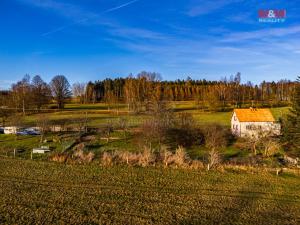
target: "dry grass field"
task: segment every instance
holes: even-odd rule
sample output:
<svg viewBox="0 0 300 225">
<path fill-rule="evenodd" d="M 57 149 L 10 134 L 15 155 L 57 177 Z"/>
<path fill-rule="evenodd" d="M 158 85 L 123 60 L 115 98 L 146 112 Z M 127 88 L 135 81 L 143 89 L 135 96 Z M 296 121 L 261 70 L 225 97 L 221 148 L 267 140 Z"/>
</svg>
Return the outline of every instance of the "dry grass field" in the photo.
<svg viewBox="0 0 300 225">
<path fill-rule="evenodd" d="M 264 172 L 255 173 L 235 171 L 211 172 L 190 170 L 128 167 L 116 166 L 107 168 L 101 167 L 97 161 L 88 165 L 70 165 L 45 162 L 4 158 L 0 158 L 0 224 L 7 224 L 145 224 L 281 224 L 300 224 L 300 180 L 298 176 L 286 173 L 279 176 Z"/>
</svg>

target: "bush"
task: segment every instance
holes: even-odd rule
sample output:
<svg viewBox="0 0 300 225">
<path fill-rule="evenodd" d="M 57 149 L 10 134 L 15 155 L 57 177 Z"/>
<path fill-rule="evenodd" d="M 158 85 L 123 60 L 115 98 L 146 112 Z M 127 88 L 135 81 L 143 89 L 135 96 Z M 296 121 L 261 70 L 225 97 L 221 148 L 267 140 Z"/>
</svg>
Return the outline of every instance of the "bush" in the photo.
<svg viewBox="0 0 300 225">
<path fill-rule="evenodd" d="M 75 160 L 76 161 L 80 163 L 88 163 L 92 162 L 93 158 L 94 160 L 95 154 L 91 152 L 90 152 L 86 154 L 82 151 L 84 150 L 79 149 L 81 150 L 77 150 L 73 155 L 73 156 Z"/>
<path fill-rule="evenodd" d="M 142 145 L 146 145 L 151 147 L 154 144 L 160 143 L 165 140 L 164 139 L 166 130 L 166 127 L 157 119 L 155 117 L 144 122 L 141 127 L 141 134 L 142 136 L 138 138 L 141 140 L 142 140 Z"/>
<path fill-rule="evenodd" d="M 101 159 L 101 164 L 104 166 L 108 166 L 106 167 L 111 166 L 113 165 L 113 159 L 112 155 L 108 152 L 104 152 Z"/>
<path fill-rule="evenodd" d="M 192 160 L 189 166 L 190 169 L 197 170 L 205 168 L 204 167 L 204 166 L 203 162 L 202 162 L 198 160 Z"/>
<path fill-rule="evenodd" d="M 61 153 L 54 153 L 53 155 L 49 156 L 49 160 L 52 161 L 61 163 L 65 163 L 69 157 L 67 154 Z"/>
<path fill-rule="evenodd" d="M 269 157 L 274 155 L 279 152 L 281 147 L 279 143 L 273 140 L 268 140 L 263 144 L 264 146 L 264 156 Z"/>
<path fill-rule="evenodd" d="M 188 156 L 185 150 L 182 146 L 178 146 L 174 154 L 168 150 L 166 146 L 162 146 L 161 151 L 157 154 L 153 153 L 149 148 L 145 147 L 143 152 L 138 153 L 134 153 L 126 151 L 122 152 L 123 151 L 119 151 L 108 153 L 110 152 L 104 152 L 101 158 L 101 164 L 104 166 L 110 166 L 118 164 L 124 164 L 132 166 L 142 166 L 140 167 L 158 166 L 162 165 L 165 167 L 187 168 L 194 169 L 201 169 L 205 167 L 202 162 L 198 160 L 191 160 Z M 210 165 L 216 165 L 215 161 Z"/>
<path fill-rule="evenodd" d="M 121 163 L 126 163 L 128 165 L 134 165 L 138 164 L 140 158 L 140 154 L 136 153 L 132 153 L 127 151 L 119 151 L 114 153 L 115 157 L 115 160 L 118 160 L 120 164 Z"/>
<path fill-rule="evenodd" d="M 174 160 L 172 152 L 168 151 L 168 148 L 167 150 L 166 146 L 162 146 L 161 148 L 160 155 L 160 160 L 163 164 L 165 167 L 169 166 L 169 164 L 173 163 Z"/>
<path fill-rule="evenodd" d="M 140 154 L 139 161 L 138 160 L 138 165 L 142 166 L 143 167 L 149 166 L 150 165 L 155 162 L 155 157 L 154 155 L 149 148 L 145 147 L 144 146 L 144 150 L 142 154 Z"/>
<path fill-rule="evenodd" d="M 217 124 L 210 124 L 212 125 L 208 125 L 202 128 L 202 131 L 204 135 L 205 145 L 208 149 L 219 149 L 227 146 L 231 139 L 232 139 L 232 135 L 229 129 Z"/>
<path fill-rule="evenodd" d="M 197 128 L 193 127 L 181 127 L 177 128 L 171 128 L 167 130 L 166 137 L 167 138 L 169 143 L 173 143 L 174 148 L 175 147 L 177 146 L 190 147 L 194 145 L 201 145 L 203 142 L 203 134 L 201 130 Z"/>
<path fill-rule="evenodd" d="M 209 170 L 218 166 L 221 162 L 221 157 L 218 151 L 217 151 L 213 149 L 208 152 L 208 156 L 207 159 L 208 161 L 207 170 Z"/>
<path fill-rule="evenodd" d="M 176 150 L 175 154 L 173 156 L 174 160 L 174 164 L 179 167 L 185 167 L 187 164 L 189 160 L 189 159 L 186 153 L 184 148 L 182 146 L 178 146 L 178 148 Z"/>
</svg>

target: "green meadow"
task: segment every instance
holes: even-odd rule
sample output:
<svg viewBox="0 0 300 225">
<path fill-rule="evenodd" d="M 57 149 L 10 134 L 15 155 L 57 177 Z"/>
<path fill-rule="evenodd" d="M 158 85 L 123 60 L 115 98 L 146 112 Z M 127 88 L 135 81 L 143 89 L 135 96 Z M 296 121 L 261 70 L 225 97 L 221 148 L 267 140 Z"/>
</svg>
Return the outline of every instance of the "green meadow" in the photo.
<svg viewBox="0 0 300 225">
<path fill-rule="evenodd" d="M 106 123 L 111 122 L 117 122 L 119 118 L 123 118 L 127 120 L 131 126 L 138 126 L 149 117 L 143 114 L 134 115 L 129 113 L 125 104 L 120 104 L 118 108 L 115 106 L 109 108 L 106 104 L 102 103 L 97 103 L 95 104 L 86 104 L 82 105 L 78 104 L 67 104 L 64 110 L 60 111 L 53 110 L 53 112 L 48 113 L 44 113 L 49 120 L 54 122 L 67 121 L 70 123 L 74 123 L 78 119 L 86 118 L 87 116 L 89 126 L 100 126 Z M 181 113 L 183 112 L 190 113 L 198 123 L 217 123 L 226 126 L 230 126 L 230 122 L 232 111 L 226 112 L 204 112 L 198 109 L 193 101 L 187 102 L 173 102 L 169 103 L 169 108 L 173 110 L 176 113 Z M 288 112 L 289 108 L 287 107 L 282 107 L 280 108 L 271 108 L 272 113 L 277 120 Z M 39 114 L 34 114 L 25 117 L 25 124 L 30 125 L 34 125 L 36 121 Z"/>
<path fill-rule="evenodd" d="M 64 110 L 43 113 L 49 122 L 54 124 L 63 122 L 68 125 L 76 126 L 77 121 L 87 118 L 87 126 L 101 128 L 110 124 L 117 127 L 121 119 L 126 121 L 128 128 L 126 138 L 123 131 L 115 130 L 109 135 L 113 138 L 107 142 L 104 138 L 103 134 L 95 133 L 95 140 L 86 144 L 86 150 L 99 154 L 104 151 L 124 150 L 131 151 L 140 151 L 142 147 L 140 137 L 134 134 L 134 130 L 146 120 L 149 118 L 149 115 L 143 114 L 134 115 L 128 112 L 124 104 L 117 109 L 115 108 L 107 109 L 107 105 L 103 103 L 87 104 L 83 105 L 77 104 L 67 104 Z M 46 135 L 45 139 L 52 141 L 50 143 L 42 144 L 39 136 L 20 136 L 0 134 L 0 155 L 12 156 L 14 149 L 18 150 L 16 156 L 23 158 L 31 158 L 30 151 L 35 147 L 46 145 L 53 149 L 56 152 L 62 152 L 68 148 L 75 140 L 78 136 L 78 132 L 65 132 L 63 133 L 51 133 Z M 190 113 L 193 117 L 196 123 L 200 125 L 215 123 L 228 127 L 230 126 L 230 121 L 232 112 L 204 112 L 197 109 L 194 102 L 171 102 L 168 107 L 173 109 L 175 114 L 182 113 Z M 222 152 L 225 159 L 235 156 L 247 156 L 248 153 L 238 151 L 234 146 L 230 146 Z M 202 158 L 205 153 L 205 149 L 195 146 L 186 149 L 189 155 L 193 158 Z M 25 126 L 35 126 L 40 114 L 32 114 L 25 117 L 24 122 Z M 281 108 L 271 108 L 272 113 L 277 120 L 288 112 L 289 108 L 285 107 Z"/>
</svg>

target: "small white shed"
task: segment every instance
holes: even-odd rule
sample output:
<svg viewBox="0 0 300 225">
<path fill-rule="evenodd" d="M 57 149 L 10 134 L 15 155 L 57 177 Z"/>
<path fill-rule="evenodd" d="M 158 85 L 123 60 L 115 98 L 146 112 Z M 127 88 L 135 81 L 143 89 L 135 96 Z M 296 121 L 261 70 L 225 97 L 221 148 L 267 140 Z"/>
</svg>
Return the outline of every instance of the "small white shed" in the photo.
<svg viewBox="0 0 300 225">
<path fill-rule="evenodd" d="M 48 152 L 50 152 L 50 150 L 48 146 L 42 146 L 39 148 L 34 148 L 32 151 L 33 154 L 44 154 Z"/>
</svg>

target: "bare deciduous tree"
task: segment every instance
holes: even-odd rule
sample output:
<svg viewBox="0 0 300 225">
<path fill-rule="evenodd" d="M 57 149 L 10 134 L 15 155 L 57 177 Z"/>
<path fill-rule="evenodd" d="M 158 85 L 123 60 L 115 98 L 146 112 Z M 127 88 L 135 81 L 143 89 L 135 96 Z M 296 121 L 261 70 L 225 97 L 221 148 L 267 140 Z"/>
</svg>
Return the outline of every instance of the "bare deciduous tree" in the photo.
<svg viewBox="0 0 300 225">
<path fill-rule="evenodd" d="M 227 145 L 229 137 L 230 137 L 230 132 L 225 128 L 217 124 L 212 124 L 214 125 L 209 125 L 204 128 L 203 130 L 205 141 L 205 145 L 208 149 L 212 150 L 216 150 L 224 147 Z"/>
<path fill-rule="evenodd" d="M 82 132 L 88 133 L 87 132 L 87 126 L 88 120 L 88 116 L 87 112 L 83 113 L 78 113 L 74 119 L 75 125 L 78 131 L 78 132 L 80 136 Z"/>
<path fill-rule="evenodd" d="M 77 82 L 73 84 L 72 87 L 73 96 L 78 99 L 81 104 L 83 104 L 85 99 L 86 85 L 86 83 L 81 83 Z"/>
<path fill-rule="evenodd" d="M 128 128 L 128 120 L 125 118 L 120 118 L 118 123 L 120 128 L 123 132 L 124 138 L 127 139 L 127 133 L 129 129 Z"/>
<path fill-rule="evenodd" d="M 31 105 L 32 101 L 32 99 L 30 95 L 31 94 L 30 77 L 27 73 L 22 80 L 17 82 L 16 84 L 13 84 L 11 89 L 12 91 L 12 100 L 13 104 L 16 109 L 17 110 L 22 109 L 23 115 L 25 115 L 26 109 Z"/>
<path fill-rule="evenodd" d="M 230 136 L 230 132 L 225 128 L 219 125 L 215 124 L 207 126 L 203 131 L 205 140 L 205 146 L 209 149 L 207 157 L 207 169 L 209 170 L 214 167 L 218 165 L 221 161 L 221 157 L 219 151 L 220 149 L 224 147 L 228 144 L 228 140 Z"/>
<path fill-rule="evenodd" d="M 263 142 L 264 148 L 264 156 L 269 157 L 273 155 L 279 151 L 280 149 L 280 145 L 276 140 L 270 139 L 268 140 L 267 140 Z"/>
<path fill-rule="evenodd" d="M 219 152 L 214 149 L 212 149 L 208 152 L 208 156 L 207 158 L 208 162 L 207 166 L 207 170 L 211 170 L 210 169 L 217 166 L 221 161 L 221 157 L 219 153 Z"/>
<path fill-rule="evenodd" d="M 70 85 L 68 81 L 65 76 L 61 75 L 56 75 L 52 80 L 50 84 L 53 96 L 55 99 L 57 103 L 59 109 L 63 109 L 64 108 L 65 100 L 70 97 L 71 97 Z"/>
<path fill-rule="evenodd" d="M 9 110 L 8 105 L 9 107 L 9 92 L 7 91 L 3 91 L 5 92 L 0 92 L 0 117 L 2 121 L 1 124 L 1 126 L 5 127 L 6 122 L 9 116 L 13 114 L 12 110 Z"/>
<path fill-rule="evenodd" d="M 40 134 L 40 141 L 42 144 L 45 135 L 46 133 L 49 129 L 50 123 L 48 117 L 44 114 L 40 114 L 37 118 L 37 127 L 39 128 Z"/>
<path fill-rule="evenodd" d="M 48 84 L 42 80 L 42 78 L 38 75 L 37 75 L 32 78 L 31 85 L 32 99 L 34 107 L 35 107 L 38 109 L 39 109 L 44 105 L 48 104 L 51 98 L 51 90 Z"/>
<path fill-rule="evenodd" d="M 104 135 L 107 141 L 108 144 L 110 137 L 110 136 L 114 129 L 112 121 L 108 121 L 105 125 L 103 132 Z"/>
</svg>

